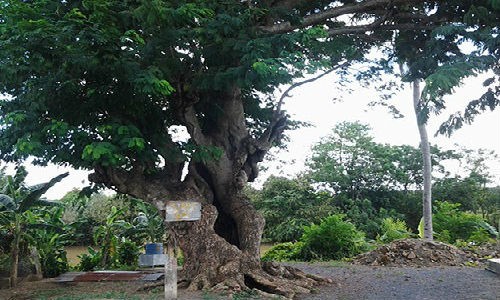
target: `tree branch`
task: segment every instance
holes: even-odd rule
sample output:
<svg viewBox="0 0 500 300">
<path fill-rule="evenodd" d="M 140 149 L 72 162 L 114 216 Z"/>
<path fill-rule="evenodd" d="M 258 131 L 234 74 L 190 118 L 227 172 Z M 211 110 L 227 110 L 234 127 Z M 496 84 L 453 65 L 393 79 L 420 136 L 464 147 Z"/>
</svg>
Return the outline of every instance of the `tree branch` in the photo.
<svg viewBox="0 0 500 300">
<path fill-rule="evenodd" d="M 272 34 L 290 32 L 296 29 L 321 24 L 325 21 L 339 16 L 358 13 L 367 13 L 376 9 L 383 9 L 388 5 L 393 5 L 402 4 L 407 5 L 413 3 L 424 2 L 421 0 L 367 0 L 367 1 L 339 6 L 327 9 L 318 13 L 305 16 L 300 25 L 293 25 L 289 22 L 284 22 L 266 26 L 261 26 L 260 29 L 268 33 L 274 33 Z"/>
<path fill-rule="evenodd" d="M 308 83 L 313 82 L 327 75 L 340 68 L 347 66 L 350 63 L 347 61 L 330 69 L 320 74 L 315 77 L 299 82 L 297 82 L 293 84 L 285 90 L 285 91 L 281 96 L 277 104 L 276 112 L 281 114 L 281 107 L 286 97 L 290 97 L 289 93 L 294 89 Z"/>
<path fill-rule="evenodd" d="M 193 105 L 184 108 L 182 114 L 182 119 L 191 137 L 197 144 L 204 145 L 208 144 L 208 139 L 203 133 L 200 125 Z"/>
<path fill-rule="evenodd" d="M 384 25 L 380 25 L 375 23 L 371 23 L 373 24 L 346 27 L 327 30 L 330 36 L 346 34 L 351 34 L 364 33 L 370 31 L 376 30 L 385 31 L 398 30 L 402 31 L 421 30 L 430 30 L 434 29 L 438 25 L 424 24 L 400 24 Z"/>
</svg>

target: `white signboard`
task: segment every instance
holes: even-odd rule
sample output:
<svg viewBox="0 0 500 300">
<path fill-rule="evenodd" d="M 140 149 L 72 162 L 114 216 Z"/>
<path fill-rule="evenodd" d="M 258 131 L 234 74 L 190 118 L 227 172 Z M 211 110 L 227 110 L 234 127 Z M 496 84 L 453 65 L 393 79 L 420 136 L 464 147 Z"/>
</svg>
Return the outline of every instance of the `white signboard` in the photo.
<svg viewBox="0 0 500 300">
<path fill-rule="evenodd" d="M 195 221 L 201 219 L 201 203 L 192 201 L 168 201 L 165 206 L 165 222 L 191 221 Z"/>
</svg>

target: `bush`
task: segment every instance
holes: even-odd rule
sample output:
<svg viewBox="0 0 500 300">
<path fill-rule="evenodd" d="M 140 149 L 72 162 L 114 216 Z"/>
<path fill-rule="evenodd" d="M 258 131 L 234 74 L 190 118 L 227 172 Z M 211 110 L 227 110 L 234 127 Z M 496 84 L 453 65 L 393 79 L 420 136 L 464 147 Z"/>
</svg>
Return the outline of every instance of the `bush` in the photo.
<svg viewBox="0 0 500 300">
<path fill-rule="evenodd" d="M 377 236 L 377 241 L 383 243 L 389 243 L 395 240 L 407 238 L 411 237 L 412 235 L 411 231 L 407 227 L 406 222 L 402 220 L 390 218 L 386 218 L 382 220 L 381 229 L 381 235 Z"/>
<path fill-rule="evenodd" d="M 473 232 L 469 238 L 469 241 L 474 243 L 477 244 L 484 244 L 492 241 L 491 235 L 490 234 L 486 229 L 482 228 L 478 228 L 477 230 Z"/>
<path fill-rule="evenodd" d="M 281 243 L 274 246 L 269 249 L 262 257 L 262 261 L 291 261 L 300 259 L 300 254 L 302 250 L 303 244 L 302 242 L 298 242 L 294 243 L 290 242 L 284 242 L 286 243 Z"/>
<path fill-rule="evenodd" d="M 124 241 L 118 245 L 117 253 L 116 253 L 118 264 L 121 266 L 137 266 L 138 257 L 140 252 L 138 246 L 133 242 L 129 240 Z"/>
<path fill-rule="evenodd" d="M 66 251 L 58 249 L 50 253 L 41 254 L 41 264 L 43 275 L 43 277 L 47 278 L 51 278 L 56 277 L 63 273 L 67 272 L 69 270 L 69 266 L 66 255 Z"/>
<path fill-rule="evenodd" d="M 354 256 L 364 251 L 367 247 L 364 233 L 360 231 L 351 223 L 343 220 L 344 215 L 332 215 L 322 220 L 319 225 L 314 224 L 304 228 L 304 233 L 300 240 L 304 244 L 301 248 L 300 255 L 301 259 L 310 260 L 317 259 L 319 260 L 340 259 Z"/>
<path fill-rule="evenodd" d="M 100 251 L 96 250 L 95 251 L 92 247 L 88 247 L 88 254 L 83 254 L 77 257 L 81 258 L 80 259 L 80 263 L 77 267 L 78 270 L 83 271 L 92 271 L 96 269 L 99 264 L 101 260 L 101 255 Z"/>
<path fill-rule="evenodd" d="M 479 215 L 461 211 L 459 211 L 460 203 L 452 204 L 454 203 L 444 202 L 436 202 L 435 205 L 436 211 L 433 216 L 433 226 L 437 239 L 443 242 L 454 244 L 458 240 L 460 240 L 468 242 L 481 243 L 488 241 L 491 237 L 495 237 L 499 235 L 492 226 L 485 222 L 483 218 Z"/>
</svg>

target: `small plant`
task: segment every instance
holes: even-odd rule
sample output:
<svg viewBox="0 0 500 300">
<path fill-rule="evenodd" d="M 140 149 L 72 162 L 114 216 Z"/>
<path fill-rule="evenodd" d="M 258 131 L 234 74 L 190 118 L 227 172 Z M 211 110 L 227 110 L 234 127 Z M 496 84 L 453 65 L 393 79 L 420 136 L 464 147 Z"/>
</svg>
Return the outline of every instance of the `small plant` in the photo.
<svg viewBox="0 0 500 300">
<path fill-rule="evenodd" d="M 69 267 L 68 261 L 66 256 L 66 252 L 63 247 L 65 238 L 64 235 L 45 232 L 46 236 L 46 239 L 42 240 L 41 239 L 37 240 L 37 248 L 39 252 L 40 256 L 40 261 L 42 269 L 43 276 L 49 278 L 56 277 L 63 273 L 68 271 Z M 40 232 L 37 237 L 41 236 Z"/>
<path fill-rule="evenodd" d="M 139 247 L 133 242 L 129 240 L 125 240 L 120 243 L 119 243 L 116 254 L 117 258 L 117 261 L 120 266 L 129 266 L 133 267 L 137 266 L 137 262 L 139 254 Z"/>
<path fill-rule="evenodd" d="M 83 271 L 91 271 L 95 270 L 98 266 L 101 260 L 101 255 L 100 251 L 96 250 L 91 247 L 88 247 L 88 254 L 83 254 L 77 257 L 81 258 L 80 259 L 80 263 L 77 267 L 78 270 Z"/>
<path fill-rule="evenodd" d="M 142 202 L 138 202 L 137 205 L 140 211 L 137 216 L 133 221 L 133 235 L 138 237 L 138 240 L 144 243 L 149 243 L 162 242 L 164 238 L 164 233 L 165 233 L 163 220 L 159 214 L 157 208 L 150 205 Z"/>
<path fill-rule="evenodd" d="M 470 236 L 468 240 L 473 243 L 479 245 L 487 243 L 493 241 L 489 232 L 485 229 L 480 227 L 481 228 L 477 228 Z"/>
<path fill-rule="evenodd" d="M 178 249 L 177 252 L 177 265 L 179 266 L 183 266 L 185 261 L 184 255 L 181 249 Z"/>
<path fill-rule="evenodd" d="M 300 254 L 302 250 L 303 243 L 299 242 L 294 243 L 290 242 L 286 242 L 275 245 L 268 250 L 262 257 L 262 261 L 291 261 L 300 259 Z"/>
<path fill-rule="evenodd" d="M 377 241 L 383 243 L 389 243 L 395 240 L 407 238 L 411 237 L 412 235 L 411 231 L 408 228 L 404 220 L 390 218 L 383 218 L 381 226 L 381 231 L 382 235 L 377 237 Z"/>
</svg>

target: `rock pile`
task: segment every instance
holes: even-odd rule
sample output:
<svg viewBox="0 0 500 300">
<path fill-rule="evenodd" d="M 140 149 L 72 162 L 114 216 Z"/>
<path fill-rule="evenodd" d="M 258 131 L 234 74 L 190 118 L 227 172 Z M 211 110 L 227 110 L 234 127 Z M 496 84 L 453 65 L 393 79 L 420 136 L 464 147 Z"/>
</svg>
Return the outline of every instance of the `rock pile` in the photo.
<svg viewBox="0 0 500 300">
<path fill-rule="evenodd" d="M 486 265 L 488 259 L 493 258 L 500 258 L 500 241 L 498 240 L 493 243 L 489 243 L 477 246 L 473 245 L 464 246 L 464 247 L 459 248 L 466 253 L 469 261 L 474 263 L 478 265 Z"/>
<path fill-rule="evenodd" d="M 352 260 L 354 264 L 377 266 L 440 266 L 458 266 L 463 265 L 468 261 L 466 253 L 459 249 L 453 246 L 439 242 L 433 242 L 415 239 L 405 239 L 395 241 L 389 244 L 381 246 L 375 250 L 359 255 Z"/>
</svg>

